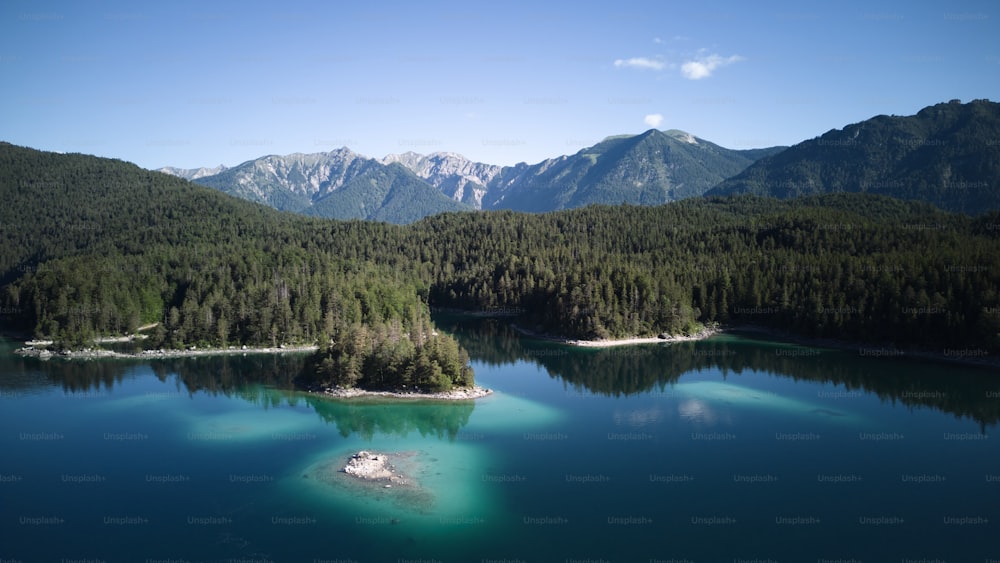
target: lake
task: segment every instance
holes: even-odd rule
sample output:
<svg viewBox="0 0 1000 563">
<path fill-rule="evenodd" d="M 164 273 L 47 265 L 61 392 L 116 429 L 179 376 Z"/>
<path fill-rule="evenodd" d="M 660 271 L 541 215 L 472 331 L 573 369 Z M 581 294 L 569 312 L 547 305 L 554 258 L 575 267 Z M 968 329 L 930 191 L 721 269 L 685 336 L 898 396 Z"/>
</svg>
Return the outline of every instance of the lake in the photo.
<svg viewBox="0 0 1000 563">
<path fill-rule="evenodd" d="M 496 393 L 475 402 L 330 400 L 288 390 L 303 355 L 206 357 L 147 361 L 45 361 L 14 356 L 15 342 L 0 341 L 0 561 L 72 561 L 539 562 L 1000 561 L 1000 448 L 993 433 L 1000 418 L 1000 372 L 854 351 L 821 349 L 724 334 L 694 342 L 583 350 L 519 337 L 500 319 L 438 316 L 438 327 L 455 335 L 470 352 L 478 383 Z M 389 488 L 353 481 L 337 471 L 358 450 L 386 453 L 411 483 Z"/>
</svg>

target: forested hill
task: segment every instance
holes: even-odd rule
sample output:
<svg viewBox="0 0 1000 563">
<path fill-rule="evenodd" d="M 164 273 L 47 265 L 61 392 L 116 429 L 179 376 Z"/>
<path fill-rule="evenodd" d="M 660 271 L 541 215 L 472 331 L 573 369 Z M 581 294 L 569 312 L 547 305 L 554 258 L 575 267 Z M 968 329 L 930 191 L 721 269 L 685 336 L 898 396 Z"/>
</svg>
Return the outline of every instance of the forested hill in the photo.
<svg viewBox="0 0 1000 563">
<path fill-rule="evenodd" d="M 533 216 L 508 212 L 479 215 L 440 215 L 416 224 L 425 253 L 436 248 L 436 259 L 424 253 L 424 268 L 431 268 L 431 302 L 470 309 L 511 308 L 525 311 L 524 323 L 534 329 L 585 338 L 687 333 L 708 322 L 765 325 L 812 337 L 826 337 L 936 349 L 982 347 L 997 351 L 1000 338 L 1000 213 L 974 219 L 943 212 L 929 205 L 859 194 L 835 194 L 787 201 L 748 196 L 686 200 L 658 207 L 597 207 Z"/>
<path fill-rule="evenodd" d="M 160 173 L 146 171 L 125 162 L 75 154 L 63 155 L 0 144 L 0 263 L 0 328 L 26 331 L 34 336 L 55 339 L 58 346 L 89 346 L 95 336 L 130 334 L 143 324 L 158 323 L 147 342 L 151 347 L 306 344 L 321 343 L 323 357 L 334 355 L 344 377 L 324 382 L 390 388 L 405 384 L 436 390 L 473 384 L 467 356 L 450 337 L 435 332 L 420 283 L 373 261 L 349 261 L 317 246 L 332 223 L 286 214 Z M 337 347 L 332 355 L 326 345 L 336 337 L 351 353 Z M 394 234 L 395 226 L 382 225 L 385 235 Z"/>
<path fill-rule="evenodd" d="M 292 218 L 264 206 L 248 203 L 167 175 L 148 171 L 125 162 L 76 154 L 61 154 L 31 150 L 0 142 L 0 184 L 4 205 L 0 205 L 0 245 L 0 282 L 6 284 L 52 259 L 85 254 L 139 254 L 151 246 L 166 244 L 180 247 L 214 239 L 222 244 L 236 243 L 245 232 L 261 233 Z"/>
<path fill-rule="evenodd" d="M 116 161 L 78 155 L 59 155 L 4 145 L 0 147 L 0 194 L 9 204 L 0 208 L 3 286 L 0 290 L 5 323 L 80 346 L 95 335 L 126 333 L 147 322 L 160 322 L 154 340 L 168 346 L 339 341 L 340 345 L 324 357 L 328 374 L 410 373 L 419 365 L 425 387 L 448 371 L 451 384 L 466 381 L 449 343 L 431 343 L 427 306 L 522 311 L 519 323 L 535 330 L 585 339 L 690 332 L 707 323 L 753 323 L 805 335 L 982 355 L 1000 353 L 1000 213 L 975 218 L 943 212 L 929 205 L 861 194 L 835 194 L 785 201 L 753 196 L 690 199 L 662 206 L 599 206 L 535 215 L 509 211 L 441 214 L 407 226 L 294 217 L 230 198 L 203 187 Z M 379 361 L 359 364 L 336 363 L 359 347 Z"/>
<path fill-rule="evenodd" d="M 986 100 L 976 100 L 966 104 L 955 101 L 927 107 L 912 116 L 878 116 L 825 134 L 759 160 L 735 176 L 709 191 L 710 196 L 748 193 L 785 198 L 833 192 L 854 192 L 878 194 L 932 203 L 946 210 L 975 214 L 988 210 L 1000 210 L 1000 104 Z"/>
</svg>

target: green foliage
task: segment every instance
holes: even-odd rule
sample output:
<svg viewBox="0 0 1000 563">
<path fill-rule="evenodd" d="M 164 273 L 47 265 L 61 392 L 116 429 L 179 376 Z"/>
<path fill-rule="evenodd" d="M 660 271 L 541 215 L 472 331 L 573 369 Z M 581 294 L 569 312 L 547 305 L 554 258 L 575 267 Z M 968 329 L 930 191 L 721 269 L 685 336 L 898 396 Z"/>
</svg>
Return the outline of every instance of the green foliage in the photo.
<svg viewBox="0 0 1000 563">
<path fill-rule="evenodd" d="M 436 216 L 413 226 L 426 237 L 420 244 L 437 247 L 439 258 L 431 258 L 431 305 L 481 310 L 504 308 L 525 311 L 520 322 L 533 330 L 581 338 L 595 338 L 691 332 L 700 323 L 757 324 L 781 328 L 805 335 L 940 349 L 946 347 L 997 349 L 997 333 L 975 327 L 992 326 L 988 318 L 996 308 L 1000 283 L 1000 255 L 995 232 L 981 227 L 983 222 L 941 212 L 927 205 L 853 194 L 832 195 L 784 202 L 752 197 L 684 201 L 660 207 L 592 207 L 537 216 L 502 213 Z"/>
<path fill-rule="evenodd" d="M 402 324 L 398 320 L 378 326 L 374 331 L 361 323 L 338 330 L 308 361 L 302 377 L 303 383 L 311 386 L 399 390 L 412 389 L 428 392 L 444 392 L 456 387 L 470 387 L 474 382 L 468 356 L 452 337 L 436 332 L 428 317 L 419 317 Z"/>
<path fill-rule="evenodd" d="M 134 333 L 143 325 L 156 324 L 149 332 L 148 347 L 309 344 L 352 331 L 371 334 L 381 345 L 370 351 L 363 340 L 327 368 L 349 382 L 367 383 L 366 375 L 389 373 L 413 353 L 397 337 L 391 350 L 384 334 L 416 322 L 429 334 L 426 292 L 387 265 L 377 265 L 370 255 L 354 260 L 339 258 L 336 246 L 352 242 L 355 226 L 360 237 L 371 237 L 363 223 L 341 223 L 333 233 L 330 222 L 293 217 L 161 174 L 147 172 L 126 163 L 78 155 L 56 155 L 4 145 L 0 149 L 0 186 L 9 205 L 0 210 L 2 302 L 10 314 L 3 317 L 6 328 L 20 328 L 34 336 L 55 339 L 61 347 L 78 348 L 91 345 L 95 337 Z M 421 386 L 437 387 L 472 384 L 467 355 L 458 369 L 448 362 L 458 350 L 443 346 L 428 359 L 446 367 L 447 381 L 436 375 Z M 392 226 L 382 225 L 381 238 L 394 234 Z"/>
</svg>

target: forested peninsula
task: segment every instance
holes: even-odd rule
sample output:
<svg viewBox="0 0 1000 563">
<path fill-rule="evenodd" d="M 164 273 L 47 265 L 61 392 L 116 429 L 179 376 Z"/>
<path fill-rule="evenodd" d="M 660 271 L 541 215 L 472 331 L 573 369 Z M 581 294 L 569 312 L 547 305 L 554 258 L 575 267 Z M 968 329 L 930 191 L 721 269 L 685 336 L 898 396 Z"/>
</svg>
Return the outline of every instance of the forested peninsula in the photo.
<svg viewBox="0 0 1000 563">
<path fill-rule="evenodd" d="M 146 347 L 319 345 L 304 377 L 315 384 L 387 388 L 404 385 L 432 391 L 474 384 L 467 354 L 429 320 L 431 307 L 509 314 L 530 331 L 585 340 L 694 333 L 711 324 L 754 324 L 813 338 L 831 338 L 930 350 L 963 349 L 994 356 L 1000 348 L 1000 212 L 973 217 L 945 212 L 926 204 L 861 194 L 835 194 L 783 200 L 752 196 L 695 198 L 656 207 L 596 206 L 539 215 L 507 211 L 445 213 L 405 226 L 359 221 L 332 221 L 283 213 L 125 162 L 76 154 L 55 154 L 0 143 L 0 310 L 4 327 L 32 337 L 53 339 L 56 347 L 81 348 L 101 336 L 127 334 L 152 323 Z"/>
</svg>

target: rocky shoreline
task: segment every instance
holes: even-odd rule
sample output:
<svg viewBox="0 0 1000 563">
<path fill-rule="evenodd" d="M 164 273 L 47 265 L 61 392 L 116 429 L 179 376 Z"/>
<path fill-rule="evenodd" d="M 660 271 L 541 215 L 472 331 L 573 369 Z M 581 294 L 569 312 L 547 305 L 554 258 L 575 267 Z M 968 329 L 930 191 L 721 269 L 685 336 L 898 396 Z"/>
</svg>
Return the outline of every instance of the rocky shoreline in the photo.
<svg viewBox="0 0 1000 563">
<path fill-rule="evenodd" d="M 47 360 L 55 358 L 70 360 L 94 360 L 113 359 L 142 360 L 231 355 L 302 353 L 314 352 L 319 348 L 315 345 L 307 346 L 287 346 L 256 348 L 246 346 L 222 348 L 213 348 L 177 350 L 156 349 L 132 353 L 90 348 L 79 350 L 52 351 L 47 348 L 48 343 L 43 341 L 26 342 L 26 346 L 15 350 L 15 354 Z M 427 393 L 416 390 L 374 391 L 357 388 L 307 388 L 302 391 L 339 399 L 362 398 L 368 397 L 419 400 L 474 400 L 493 394 L 492 389 L 477 386 L 470 388 L 458 388 L 445 392 Z"/>
<path fill-rule="evenodd" d="M 492 394 L 494 390 L 478 386 L 470 388 L 457 388 L 445 392 L 427 393 L 414 390 L 390 391 L 373 391 L 356 388 L 325 388 L 309 389 L 305 392 L 320 394 L 328 397 L 340 399 L 363 398 L 367 397 L 400 399 L 423 400 L 429 399 L 438 400 L 472 400 L 482 398 Z"/>
<path fill-rule="evenodd" d="M 64 359 L 136 359 L 140 360 L 151 359 L 225 355 L 268 354 L 295 353 L 313 352 L 319 348 L 315 345 L 305 346 L 286 346 L 257 348 L 244 346 L 233 346 L 226 348 L 209 348 L 199 349 L 194 347 L 183 350 L 157 349 L 133 353 L 127 352 L 118 352 L 110 350 L 87 348 L 80 350 L 53 351 L 46 348 L 39 348 L 28 342 L 24 347 L 15 350 L 16 354 L 43 359 L 59 358 Z"/>
<path fill-rule="evenodd" d="M 700 332 L 690 335 L 662 335 L 655 337 L 639 337 L 622 339 L 600 340 L 589 341 L 583 340 L 567 341 L 567 343 L 575 346 L 586 347 L 598 347 L 600 348 L 625 345 L 681 342 L 702 340 L 720 333 L 720 329 L 713 327 L 707 327 Z"/>
<path fill-rule="evenodd" d="M 718 334 L 740 334 L 761 336 L 770 341 L 791 343 L 811 347 L 858 351 L 861 356 L 906 358 L 937 361 L 945 363 L 990 368 L 1000 368 L 1000 358 L 988 355 L 985 350 L 969 350 L 939 351 L 908 348 L 897 348 L 891 345 L 879 345 L 868 343 L 845 341 L 829 338 L 812 338 L 762 326 L 745 324 L 741 325 L 711 326 L 693 335 L 663 335 L 656 337 L 643 337 L 609 340 L 576 340 L 536 333 L 513 324 L 512 328 L 524 336 L 579 347 L 602 348 L 624 345 L 655 344 L 702 340 Z"/>
<path fill-rule="evenodd" d="M 707 327 L 693 335 L 672 335 L 664 334 L 654 337 L 635 337 L 619 339 L 589 340 L 577 340 L 557 336 L 542 334 L 526 329 L 515 324 L 510 326 L 520 334 L 536 339 L 549 341 L 579 347 L 602 348 L 627 345 L 648 344 L 667 343 L 702 340 L 722 332 L 718 327 L 714 326 Z"/>
</svg>

